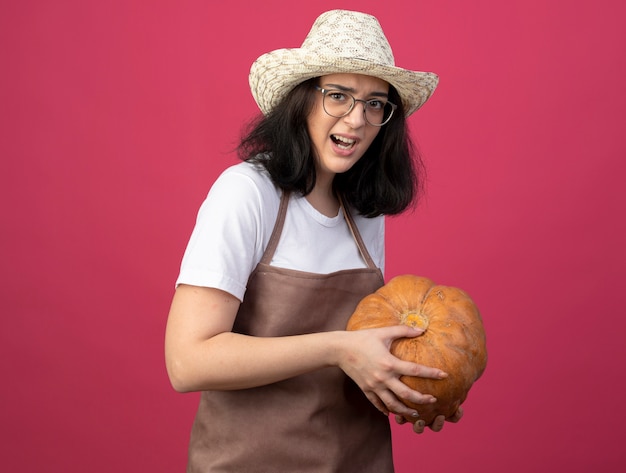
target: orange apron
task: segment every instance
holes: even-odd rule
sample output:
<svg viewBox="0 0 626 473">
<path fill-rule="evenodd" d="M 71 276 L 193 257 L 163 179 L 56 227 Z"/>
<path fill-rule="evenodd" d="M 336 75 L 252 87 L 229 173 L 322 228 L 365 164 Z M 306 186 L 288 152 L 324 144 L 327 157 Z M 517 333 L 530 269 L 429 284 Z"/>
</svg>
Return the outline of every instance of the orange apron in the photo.
<svg viewBox="0 0 626 473">
<path fill-rule="evenodd" d="M 390 429 L 388 419 L 372 406 L 357 385 L 338 368 L 326 368 L 261 387 L 231 391 L 206 391 L 201 393 L 200 405 L 192 428 L 187 472 L 192 473 L 224 472 L 235 473 L 384 473 L 393 472 Z M 369 255 L 355 224 L 344 206 L 344 214 L 357 244 L 367 264 L 368 268 L 344 270 L 328 274 L 319 274 L 274 267 L 269 264 L 279 242 L 289 200 L 288 193 L 283 193 L 276 224 L 262 259 L 249 278 L 247 290 L 234 324 L 233 332 L 263 337 L 275 337 L 345 329 L 349 317 L 360 300 L 380 287 L 384 283 L 382 274 Z"/>
</svg>

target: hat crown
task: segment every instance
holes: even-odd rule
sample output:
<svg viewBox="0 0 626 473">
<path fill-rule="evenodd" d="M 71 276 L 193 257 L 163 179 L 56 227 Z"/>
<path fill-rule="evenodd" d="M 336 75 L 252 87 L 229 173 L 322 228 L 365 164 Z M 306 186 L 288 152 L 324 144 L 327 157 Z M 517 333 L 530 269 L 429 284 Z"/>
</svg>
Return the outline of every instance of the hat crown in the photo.
<svg viewBox="0 0 626 473">
<path fill-rule="evenodd" d="M 322 57 L 360 59 L 379 65 L 395 66 L 395 62 L 391 47 L 385 36 L 381 26 L 376 18 L 364 13 L 342 10 L 331 10 L 319 16 L 302 44 L 301 49 Z"/>
</svg>

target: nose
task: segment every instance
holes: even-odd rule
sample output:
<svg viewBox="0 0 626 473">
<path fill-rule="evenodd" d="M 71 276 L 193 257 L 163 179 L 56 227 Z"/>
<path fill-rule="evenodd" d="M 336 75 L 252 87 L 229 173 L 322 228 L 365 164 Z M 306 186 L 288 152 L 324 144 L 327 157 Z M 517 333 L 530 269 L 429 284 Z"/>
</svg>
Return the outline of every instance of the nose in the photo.
<svg viewBox="0 0 626 473">
<path fill-rule="evenodd" d="M 354 106 L 348 114 L 344 116 L 344 120 L 349 124 L 352 129 L 356 129 L 362 127 L 367 123 L 365 119 L 365 103 L 361 101 L 356 101 Z"/>
</svg>

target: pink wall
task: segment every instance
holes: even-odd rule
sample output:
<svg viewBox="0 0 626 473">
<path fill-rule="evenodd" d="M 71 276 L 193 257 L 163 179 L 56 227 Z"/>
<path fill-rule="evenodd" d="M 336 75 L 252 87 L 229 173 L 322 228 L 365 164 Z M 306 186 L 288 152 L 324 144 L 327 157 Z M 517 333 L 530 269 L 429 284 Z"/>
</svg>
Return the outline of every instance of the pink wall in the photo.
<svg viewBox="0 0 626 473">
<path fill-rule="evenodd" d="M 388 33 L 400 65 L 439 72 L 441 87 L 411 124 L 429 167 L 428 197 L 416 213 L 389 221 L 387 276 L 412 272 L 467 289 L 481 308 L 488 333 L 490 364 L 466 402 L 466 418 L 438 434 L 412 435 L 406 426 L 394 428 L 398 472 L 623 471 L 626 461 L 623 447 L 625 319 L 620 299 L 625 283 L 626 62 L 625 7 L 621 0 L 569 1 L 327 1 L 294 3 L 286 0 L 210 2 L 32 0 L 0 4 L 0 143 L 2 327 L 0 331 L 0 371 L 2 375 L 0 465 L 3 471 L 109 472 L 114 471 L 183 471 L 188 433 L 198 396 L 174 394 L 167 381 L 162 352 L 164 326 L 179 262 L 199 204 L 215 176 L 235 159 L 230 153 L 243 122 L 257 112 L 246 83 L 250 63 L 263 52 L 284 46 L 298 46 L 317 13 L 337 6 L 375 13 Z"/>
</svg>

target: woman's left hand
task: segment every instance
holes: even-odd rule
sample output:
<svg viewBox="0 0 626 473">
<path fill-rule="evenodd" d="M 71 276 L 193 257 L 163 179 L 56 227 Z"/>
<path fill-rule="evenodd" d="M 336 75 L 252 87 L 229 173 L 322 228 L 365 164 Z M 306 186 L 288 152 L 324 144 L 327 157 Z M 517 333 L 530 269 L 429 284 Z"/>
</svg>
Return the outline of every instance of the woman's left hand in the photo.
<svg viewBox="0 0 626 473">
<path fill-rule="evenodd" d="M 415 433 L 419 434 L 423 433 L 426 427 L 430 428 L 434 432 L 438 432 L 442 430 L 446 421 L 454 423 L 458 422 L 462 418 L 463 414 L 463 410 L 460 406 L 457 411 L 453 415 L 448 418 L 442 415 L 436 417 L 430 425 L 426 426 L 424 421 L 420 420 L 416 421 L 413 425 L 413 429 Z M 395 419 L 398 424 L 403 424 L 408 421 L 402 416 L 396 415 Z"/>
</svg>

